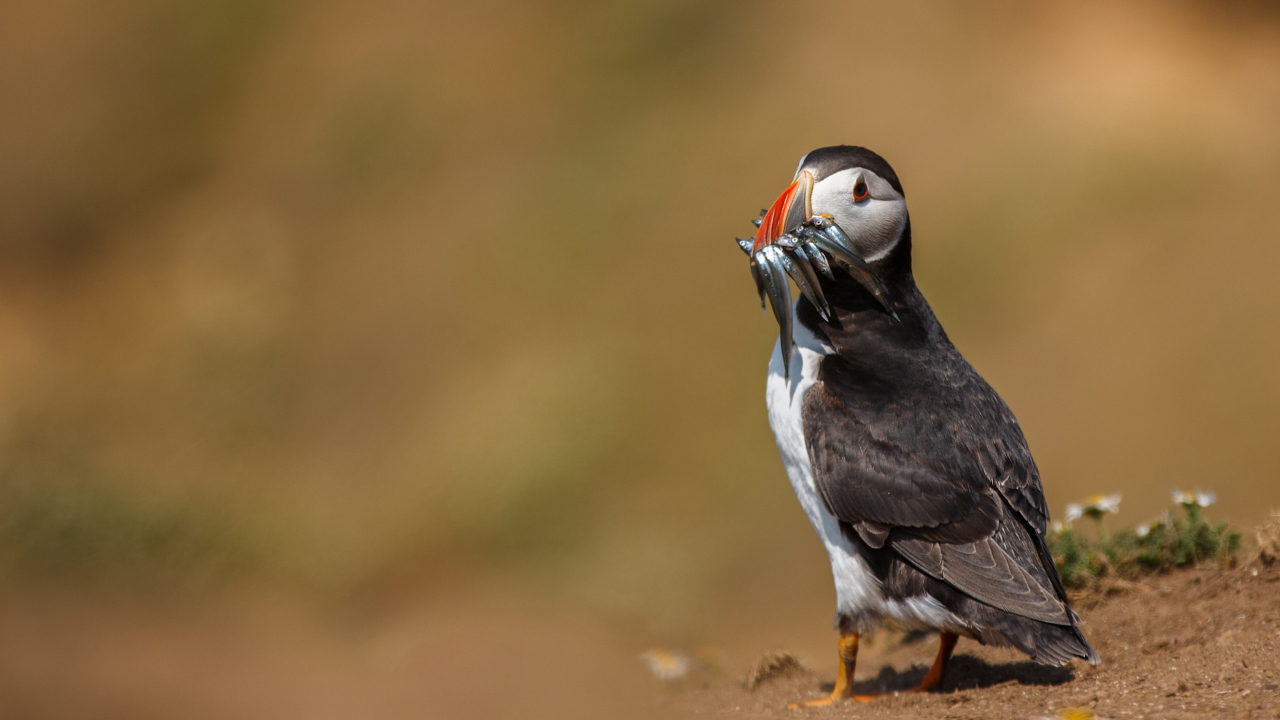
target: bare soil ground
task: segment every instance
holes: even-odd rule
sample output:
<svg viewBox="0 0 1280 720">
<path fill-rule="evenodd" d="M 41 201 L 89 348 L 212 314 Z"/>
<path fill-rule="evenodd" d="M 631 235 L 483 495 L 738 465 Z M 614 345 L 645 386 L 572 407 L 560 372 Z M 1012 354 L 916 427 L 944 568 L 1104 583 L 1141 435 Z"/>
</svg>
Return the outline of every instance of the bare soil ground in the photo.
<svg viewBox="0 0 1280 720">
<path fill-rule="evenodd" d="M 1280 718 L 1280 567 L 1254 567 L 1240 569 L 1206 568 L 1174 572 L 1139 583 L 1118 584 L 1076 599 L 1086 633 L 1103 660 L 1097 668 L 1080 663 L 1063 669 L 1034 665 L 1012 651 L 986 648 L 962 639 L 940 693 L 887 696 L 870 703 L 848 703 L 840 707 L 786 710 L 788 702 L 820 698 L 831 688 L 835 670 L 834 649 L 831 664 L 775 678 L 752 691 L 728 676 L 670 697 L 671 705 L 699 713 L 749 718 L 847 717 L 870 718 L 1033 718 L 1066 716 L 1074 709 L 1103 718 Z M 936 636 L 900 635 L 886 642 L 882 652 L 866 654 L 859 663 L 855 692 L 866 693 L 909 688 L 920 681 L 937 648 Z"/>
<path fill-rule="evenodd" d="M 0 589 L 0 718 L 188 718 L 283 719 L 364 718 L 665 718 L 715 715 L 748 718 L 1054 718 L 1081 707 L 1103 718 L 1280 718 L 1280 568 L 1187 570 L 1081 597 L 1076 602 L 1103 663 L 1053 669 L 1028 663 L 1018 654 L 962 640 L 941 693 L 906 695 L 832 708 L 787 711 L 786 703 L 823 696 L 835 675 L 834 646 L 828 664 L 818 646 L 797 648 L 812 666 L 793 675 L 768 679 L 752 692 L 740 680 L 779 637 L 803 645 L 806 632 L 731 619 L 722 628 L 707 627 L 707 641 L 722 640 L 722 669 L 666 684 L 651 678 L 637 656 L 650 642 L 645 633 L 617 627 L 547 596 L 539 599 L 516 586 L 488 582 L 435 595 L 416 595 L 392 610 L 358 612 L 322 608 L 276 593 L 231 588 L 203 597 L 168 597 L 72 587 L 11 585 Z M 919 681 L 937 646 L 934 637 L 883 632 L 866 641 L 857 672 L 859 692 L 907 688 Z M 788 606 L 786 616 L 809 627 L 819 608 Z"/>
</svg>

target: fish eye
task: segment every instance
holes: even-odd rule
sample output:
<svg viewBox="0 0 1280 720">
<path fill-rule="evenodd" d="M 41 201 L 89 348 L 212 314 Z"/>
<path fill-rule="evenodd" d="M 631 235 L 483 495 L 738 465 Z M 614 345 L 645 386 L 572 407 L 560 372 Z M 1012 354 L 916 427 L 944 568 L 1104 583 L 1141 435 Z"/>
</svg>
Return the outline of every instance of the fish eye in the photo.
<svg viewBox="0 0 1280 720">
<path fill-rule="evenodd" d="M 860 178 L 859 178 L 853 187 L 852 194 L 855 201 L 859 201 L 867 199 L 869 196 L 869 191 L 866 182 Z"/>
</svg>

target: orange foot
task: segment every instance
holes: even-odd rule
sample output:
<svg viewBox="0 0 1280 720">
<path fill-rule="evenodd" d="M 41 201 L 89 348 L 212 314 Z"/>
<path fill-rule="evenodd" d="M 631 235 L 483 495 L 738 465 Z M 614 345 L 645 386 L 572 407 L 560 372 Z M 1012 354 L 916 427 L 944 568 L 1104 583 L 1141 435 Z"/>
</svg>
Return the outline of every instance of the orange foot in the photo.
<svg viewBox="0 0 1280 720">
<path fill-rule="evenodd" d="M 799 709 L 803 707 L 816 707 L 833 705 L 846 700 L 869 702 L 881 696 L 895 693 L 879 693 L 871 695 L 854 695 L 851 688 L 856 659 L 859 636 L 854 634 L 840 636 L 839 647 L 840 670 L 832 693 L 828 698 L 787 705 L 788 709 Z M 956 634 L 942 631 L 938 653 L 933 664 L 920 685 L 904 692 L 928 692 L 941 685 L 947 664 L 958 639 Z"/>
<path fill-rule="evenodd" d="M 851 687 L 856 661 L 859 639 L 859 635 L 855 633 L 846 634 L 842 633 L 839 640 L 838 648 L 839 668 L 834 689 L 829 697 L 803 703 L 794 703 L 787 705 L 788 709 L 798 709 L 802 707 L 813 707 L 834 705 L 845 700 L 868 701 L 872 700 L 876 696 L 866 695 L 853 695 Z"/>
<path fill-rule="evenodd" d="M 849 695 L 838 698 L 834 692 L 831 696 L 817 700 L 807 701 L 803 703 L 792 703 L 787 706 L 788 709 L 799 709 L 803 707 L 814 707 L 829 706 L 837 704 L 846 700 L 851 700 L 859 702 L 869 702 L 876 699 L 879 695 Z"/>
</svg>

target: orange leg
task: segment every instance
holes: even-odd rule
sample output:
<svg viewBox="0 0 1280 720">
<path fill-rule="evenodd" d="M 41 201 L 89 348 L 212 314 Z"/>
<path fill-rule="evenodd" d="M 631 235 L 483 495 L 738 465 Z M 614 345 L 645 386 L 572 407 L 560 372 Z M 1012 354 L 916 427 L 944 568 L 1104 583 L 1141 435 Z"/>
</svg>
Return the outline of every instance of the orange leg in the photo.
<svg viewBox="0 0 1280 720">
<path fill-rule="evenodd" d="M 850 699 L 863 702 L 874 700 L 878 695 L 854 695 L 851 691 L 859 640 L 857 633 L 846 634 L 842 633 L 839 640 L 839 669 L 834 689 L 829 697 L 803 703 L 795 703 L 788 705 L 788 709 L 797 709 L 801 707 L 826 706 Z M 940 686 L 944 678 L 946 667 L 957 643 L 958 635 L 948 632 L 941 632 L 938 653 L 932 666 L 919 686 L 905 692 L 928 692 Z M 893 693 L 878 693 L 880 695 Z"/>
<path fill-rule="evenodd" d="M 796 709 L 802 707 L 822 706 L 831 705 L 849 699 L 860 701 L 874 700 L 874 696 L 864 696 L 854 695 L 852 691 L 852 683 L 855 670 L 859 639 L 858 633 L 841 633 L 838 646 L 839 669 L 834 689 L 829 697 L 800 704 L 789 704 L 789 709 Z"/>
<path fill-rule="evenodd" d="M 938 653 L 932 666 L 919 686 L 907 692 L 927 692 L 936 688 L 941 685 L 947 665 L 958 639 L 956 634 L 948 632 L 940 632 L 940 644 Z"/>
</svg>

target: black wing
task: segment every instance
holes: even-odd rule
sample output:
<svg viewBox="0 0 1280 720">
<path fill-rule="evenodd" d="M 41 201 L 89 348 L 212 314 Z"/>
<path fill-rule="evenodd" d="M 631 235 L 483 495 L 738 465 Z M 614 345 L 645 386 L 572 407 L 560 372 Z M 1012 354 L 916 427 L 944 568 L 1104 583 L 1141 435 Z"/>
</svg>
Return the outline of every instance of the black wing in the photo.
<svg viewBox="0 0 1280 720">
<path fill-rule="evenodd" d="M 817 488 L 828 508 L 875 547 L 886 542 L 919 570 L 1001 610 L 1058 624 L 1072 624 L 1064 594 L 1042 540 L 1047 513 L 1037 471 L 1021 431 L 1007 406 L 944 339 L 942 348 L 935 345 L 928 364 L 912 357 L 868 357 L 865 364 L 850 354 L 830 355 L 822 363 L 819 380 L 805 397 L 803 417 Z"/>
</svg>

